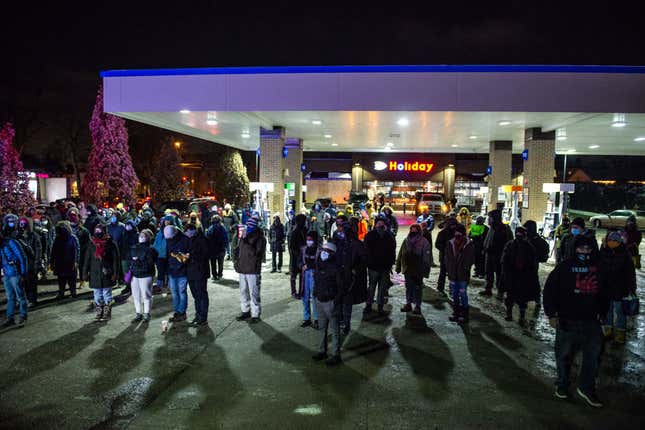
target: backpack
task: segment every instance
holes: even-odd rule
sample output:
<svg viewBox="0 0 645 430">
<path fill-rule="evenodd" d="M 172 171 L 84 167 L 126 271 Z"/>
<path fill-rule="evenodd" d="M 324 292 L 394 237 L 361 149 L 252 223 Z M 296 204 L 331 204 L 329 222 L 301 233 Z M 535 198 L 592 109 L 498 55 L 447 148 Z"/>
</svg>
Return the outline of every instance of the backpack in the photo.
<svg viewBox="0 0 645 430">
<path fill-rule="evenodd" d="M 550 247 L 548 243 L 543 238 L 539 236 L 535 236 L 532 242 L 535 249 L 537 258 L 540 263 L 544 263 L 548 260 L 550 252 Z"/>
</svg>

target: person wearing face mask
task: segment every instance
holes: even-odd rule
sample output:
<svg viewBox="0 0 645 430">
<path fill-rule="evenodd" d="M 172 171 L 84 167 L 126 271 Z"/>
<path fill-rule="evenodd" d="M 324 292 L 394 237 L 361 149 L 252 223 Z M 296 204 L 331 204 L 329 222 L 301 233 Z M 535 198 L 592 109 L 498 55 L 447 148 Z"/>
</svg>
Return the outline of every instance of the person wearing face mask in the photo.
<svg viewBox="0 0 645 430">
<path fill-rule="evenodd" d="M 473 242 L 467 238 L 467 231 L 464 225 L 458 224 L 455 229 L 453 237 L 446 245 L 443 255 L 444 255 L 446 271 L 448 279 L 453 308 L 453 313 L 449 320 L 453 322 L 462 323 L 468 322 L 469 314 L 469 308 L 467 291 L 470 278 L 471 268 L 474 262 L 474 254 L 475 248 Z"/>
<path fill-rule="evenodd" d="M 78 268 L 79 255 L 80 250 L 77 239 L 74 236 L 69 221 L 59 221 L 56 226 L 55 238 L 52 247 L 51 258 L 50 262 L 53 273 L 58 279 L 59 290 L 57 299 L 63 299 L 66 287 L 68 285 L 72 297 L 76 298 L 76 292 L 77 272 L 83 272 L 82 268 Z"/>
<path fill-rule="evenodd" d="M 346 286 L 343 297 L 343 303 L 341 309 L 341 328 L 343 336 L 347 336 L 351 330 L 351 318 L 353 305 L 364 303 L 367 298 L 367 251 L 363 242 L 359 241 L 357 235 L 357 231 L 351 222 L 344 222 L 341 226 L 343 239 L 336 243 L 337 252 L 336 256 L 338 264 L 342 267 L 343 273 L 343 279 Z M 341 232 L 337 232 L 339 239 L 341 236 Z"/>
<path fill-rule="evenodd" d="M 398 221 L 395 215 L 394 215 L 392 207 L 388 206 L 384 206 L 381 211 L 387 220 L 390 227 L 390 231 L 396 239 L 396 237 L 398 233 L 398 230 L 399 226 Z"/>
<path fill-rule="evenodd" d="M 18 237 L 27 252 L 29 261 L 28 264 L 28 271 L 24 281 L 25 294 L 31 306 L 37 305 L 37 292 L 38 274 L 41 270 L 42 266 L 42 245 L 40 236 L 33 230 L 33 220 L 26 217 L 20 217 L 18 224 Z"/>
<path fill-rule="evenodd" d="M 528 301 L 539 299 L 538 261 L 535 249 L 528 240 L 527 230 L 521 226 L 517 226 L 515 233 L 515 239 L 507 243 L 504 248 L 501 261 L 502 267 L 502 288 L 508 294 L 505 301 L 506 309 L 506 321 L 513 321 L 512 310 L 515 303 L 519 306 L 519 325 L 523 327 L 526 323 L 526 310 Z"/>
<path fill-rule="evenodd" d="M 555 243 L 556 263 L 562 262 L 561 247 L 561 241 L 565 234 L 568 234 L 571 224 L 568 214 L 563 214 L 562 220 L 560 224 L 556 228 L 554 233 Z"/>
<path fill-rule="evenodd" d="M 281 222 L 279 214 L 274 214 L 274 221 L 270 228 L 269 236 L 270 238 L 270 248 L 272 255 L 272 269 L 271 273 L 281 272 L 282 268 L 285 237 L 284 225 Z"/>
<path fill-rule="evenodd" d="M 638 227 L 636 218 L 634 215 L 630 215 L 627 220 L 624 231 L 624 245 L 631 256 L 633 260 L 634 268 L 641 269 L 641 258 L 639 250 L 639 247 L 642 240 L 642 234 Z"/>
<path fill-rule="evenodd" d="M 79 268 L 79 272 L 78 276 L 81 283 L 80 286 L 83 286 L 85 281 L 81 269 L 84 267 L 86 251 L 89 243 L 91 239 L 89 231 L 81 224 L 79 211 L 75 208 L 70 208 L 67 213 L 67 220 L 69 221 L 72 233 L 78 242 L 79 248 L 77 264 Z"/>
<path fill-rule="evenodd" d="M 129 257 L 130 261 L 129 265 L 132 276 L 131 284 L 132 294 L 135 310 L 135 317 L 132 321 L 133 324 L 142 321 L 146 323 L 151 319 L 150 312 L 152 304 L 152 284 L 155 273 L 155 264 L 157 257 L 156 251 L 151 245 L 153 234 L 151 230 L 147 229 L 143 229 L 138 235 L 138 240 L 136 244 L 132 246 L 129 252 Z"/>
<path fill-rule="evenodd" d="M 577 217 L 571 222 L 569 232 L 564 235 L 561 241 L 560 250 L 561 259 L 565 260 L 571 257 L 575 254 L 575 239 L 579 236 L 583 236 L 589 239 L 594 244 L 592 252 L 596 255 L 599 250 L 594 229 L 586 229 L 585 222 L 581 217 Z"/>
<path fill-rule="evenodd" d="M 423 283 L 423 277 L 428 278 L 430 271 L 430 257 L 431 249 L 428 242 L 421 233 L 421 227 L 417 224 L 412 224 L 408 235 L 401 245 L 396 261 L 396 272 L 401 273 L 405 276 L 406 298 L 406 305 L 401 308 L 401 312 L 411 312 L 416 315 L 421 315 L 421 303 Z"/>
<path fill-rule="evenodd" d="M 157 276 L 156 285 L 153 289 L 153 294 L 161 293 L 164 289 L 168 287 L 168 259 L 166 239 L 164 235 L 164 228 L 167 226 L 174 226 L 174 217 L 167 215 L 160 219 L 160 225 L 154 240 L 153 247 L 157 253 L 157 260 L 156 264 L 157 272 Z"/>
<path fill-rule="evenodd" d="M 199 326 L 207 324 L 208 318 L 209 299 L 207 288 L 207 282 L 209 275 L 208 243 L 206 238 L 202 231 L 196 225 L 191 223 L 186 226 L 185 234 L 189 237 L 190 241 L 187 264 L 187 275 L 189 288 L 194 299 L 195 313 L 195 317 L 190 324 Z"/>
<path fill-rule="evenodd" d="M 475 223 L 471 226 L 469 236 L 473 243 L 475 256 L 475 271 L 474 278 L 484 278 L 485 274 L 485 267 L 484 263 L 485 261 L 483 249 L 484 241 L 489 229 L 485 224 L 485 218 L 482 216 L 478 216 Z"/>
<path fill-rule="evenodd" d="M 226 250 L 228 246 L 228 235 L 219 215 L 213 215 L 211 219 L 211 223 L 206 232 L 206 237 L 208 244 L 208 249 L 210 261 L 212 277 L 213 281 L 217 281 L 223 277 L 223 267 Z"/>
<path fill-rule="evenodd" d="M 445 291 L 446 271 L 444 255 L 447 243 L 454 237 L 455 229 L 458 223 L 454 217 L 448 217 L 445 221 L 441 230 L 438 234 L 436 239 L 435 246 L 439 253 L 439 261 L 440 269 L 437 282 L 437 289 L 442 295 Z"/>
<path fill-rule="evenodd" d="M 16 238 L 17 234 L 17 230 L 18 218 L 12 214 L 8 214 L 3 217 L 3 223 L 2 234 L 0 240 L 0 254 L 2 265 L 3 280 L 7 303 L 6 306 L 6 320 L 0 327 L 2 329 L 16 325 L 15 316 L 15 308 L 17 303 L 19 306 L 20 318 L 18 322 L 19 326 L 27 320 L 27 301 L 22 284 L 27 273 L 28 269 L 28 262 L 27 257 L 23 248 Z"/>
<path fill-rule="evenodd" d="M 513 234 L 509 226 L 503 223 L 501 211 L 497 210 L 493 210 L 488 213 L 489 219 L 489 230 L 484 241 L 483 247 L 485 255 L 485 259 L 486 281 L 485 290 L 478 293 L 483 296 L 492 296 L 493 285 L 495 285 L 497 292 L 497 298 L 503 301 L 504 293 L 501 283 L 501 276 L 502 272 L 501 261 L 502 254 L 504 247 L 509 241 L 513 240 Z"/>
<path fill-rule="evenodd" d="M 606 318 L 609 308 L 610 298 L 605 268 L 600 264 L 593 251 L 598 242 L 584 235 L 578 235 L 573 243 L 574 254 L 558 264 L 548 277 L 544 287 L 543 300 L 543 307 L 551 326 L 556 329 L 555 352 L 557 373 L 555 397 L 566 400 L 569 396 L 569 375 L 573 357 L 578 351 L 582 350 L 582 365 L 579 372 L 577 393 L 588 405 L 598 408 L 604 406 L 596 395 L 595 381 L 597 376 L 603 336 L 600 322 Z"/>
<path fill-rule="evenodd" d="M 168 282 L 171 292 L 173 300 L 173 308 L 174 312 L 169 321 L 174 322 L 186 321 L 187 297 L 187 287 L 188 283 L 187 272 L 187 264 L 190 245 L 190 239 L 181 231 L 177 227 L 169 225 L 163 228 L 163 232 L 166 242 L 166 247 L 168 259 Z"/>
<path fill-rule="evenodd" d="M 250 319 L 250 323 L 258 323 L 260 318 L 261 309 L 260 284 L 261 265 L 266 253 L 266 239 L 262 230 L 258 226 L 258 219 L 251 217 L 247 222 L 246 227 L 234 251 L 234 268 L 239 275 L 240 289 L 241 313 L 236 319 L 242 321 Z"/>
<path fill-rule="evenodd" d="M 94 300 L 96 316 L 96 321 L 106 321 L 111 319 L 111 312 L 113 303 L 112 296 L 112 288 L 117 284 L 120 267 L 119 248 L 107 233 L 105 226 L 98 224 L 95 228 L 92 239 L 87 248 L 83 273 L 85 274 L 84 279 L 88 279 L 90 288 L 92 288 L 94 293 Z"/>
<path fill-rule="evenodd" d="M 343 223 L 348 221 L 347 216 L 342 212 L 340 212 L 336 215 L 335 220 L 330 229 L 330 234 L 332 239 L 334 243 L 338 243 L 338 240 L 344 240 L 344 234 L 341 227 Z"/>
<path fill-rule="evenodd" d="M 331 242 L 324 242 L 315 263 L 314 276 L 316 308 L 318 309 L 320 325 L 320 338 L 318 352 L 312 358 L 316 361 L 327 359 L 326 364 L 334 367 L 342 362 L 340 354 L 340 327 L 339 323 L 340 315 L 339 308 L 342 304 L 345 285 L 343 280 L 342 269 L 339 265 L 336 258 L 336 245 Z M 328 339 L 331 335 L 331 358 L 328 354 Z"/>
<path fill-rule="evenodd" d="M 301 249 L 299 260 L 299 264 L 303 286 L 302 302 L 303 306 L 303 322 L 300 327 L 305 327 L 312 326 L 312 316 L 313 318 L 313 327 L 318 330 L 318 316 L 314 300 L 314 291 L 315 287 L 314 280 L 314 271 L 317 258 L 320 251 L 318 245 L 318 236 L 316 231 L 310 231 L 306 237 L 306 244 Z"/>
<path fill-rule="evenodd" d="M 96 225 L 98 224 L 105 223 L 105 221 L 99 214 L 98 210 L 96 206 L 92 204 L 88 204 L 86 207 L 87 214 L 87 218 L 85 220 L 84 225 L 85 229 L 89 232 L 93 232 Z"/>
<path fill-rule="evenodd" d="M 636 274 L 632 258 L 623 241 L 624 238 L 620 231 L 609 231 L 603 242 L 600 251 L 600 264 L 606 272 L 606 275 L 611 303 L 603 327 L 603 331 L 606 338 L 611 338 L 613 334 L 614 341 L 618 344 L 624 344 L 626 340 L 626 316 L 623 310 L 622 302 L 623 298 L 636 294 Z"/>
<path fill-rule="evenodd" d="M 133 220 L 127 220 L 124 227 L 125 231 L 120 249 L 119 248 L 121 259 L 121 273 L 125 275 L 130 271 L 130 265 L 131 261 L 130 254 L 132 247 L 138 243 L 139 233 L 136 224 Z M 131 274 L 125 277 L 124 282 L 125 280 L 126 287 L 122 290 L 121 295 L 125 295 L 131 293 L 131 282 Z"/>
<path fill-rule="evenodd" d="M 125 246 L 126 231 L 125 224 L 119 221 L 118 213 L 117 211 L 113 211 L 109 218 L 109 223 L 107 227 L 107 233 L 111 238 L 111 239 L 117 246 L 120 251 L 123 251 Z M 125 273 L 120 268 L 118 276 L 117 282 L 123 281 L 123 276 Z"/>
<path fill-rule="evenodd" d="M 290 261 L 290 278 L 291 296 L 296 299 L 300 299 L 302 295 L 302 277 L 298 265 L 298 258 L 300 254 L 300 251 L 306 243 L 306 236 L 307 232 L 306 223 L 306 216 L 302 214 L 297 214 L 294 219 L 295 225 L 291 231 L 290 238 L 288 245 Z M 296 288 L 298 276 L 300 276 L 297 290 Z"/>
<path fill-rule="evenodd" d="M 376 301 L 378 314 L 383 316 L 384 312 L 385 295 L 387 288 L 387 283 L 390 278 L 390 272 L 396 260 L 396 242 L 393 236 L 387 230 L 387 220 L 383 217 L 376 217 L 374 229 L 368 232 L 364 241 L 367 252 L 367 262 L 369 286 L 364 315 L 371 315 L 375 292 L 377 293 Z"/>
</svg>

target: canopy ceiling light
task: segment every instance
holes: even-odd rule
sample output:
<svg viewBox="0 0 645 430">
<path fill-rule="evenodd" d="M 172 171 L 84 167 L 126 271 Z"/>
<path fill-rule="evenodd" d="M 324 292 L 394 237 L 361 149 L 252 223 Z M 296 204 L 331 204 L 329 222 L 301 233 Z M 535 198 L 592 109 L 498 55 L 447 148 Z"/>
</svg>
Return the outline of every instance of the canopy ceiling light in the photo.
<svg viewBox="0 0 645 430">
<path fill-rule="evenodd" d="M 615 113 L 613 119 L 612 125 L 610 126 L 619 128 L 624 127 L 627 125 L 625 118 L 625 114 L 621 113 Z"/>
</svg>

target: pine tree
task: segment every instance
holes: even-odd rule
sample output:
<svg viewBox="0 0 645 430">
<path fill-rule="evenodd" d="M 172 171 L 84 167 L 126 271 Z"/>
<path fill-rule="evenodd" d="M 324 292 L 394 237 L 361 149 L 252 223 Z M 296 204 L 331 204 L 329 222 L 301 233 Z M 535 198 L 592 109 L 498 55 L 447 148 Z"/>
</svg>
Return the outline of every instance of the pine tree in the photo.
<svg viewBox="0 0 645 430">
<path fill-rule="evenodd" d="M 152 197 L 155 202 L 160 203 L 165 201 L 182 199 L 185 191 L 182 182 L 182 174 L 180 166 L 181 158 L 170 142 L 164 142 L 156 155 L 150 184 Z"/>
<path fill-rule="evenodd" d="M 28 208 L 36 203 L 33 193 L 29 189 L 29 181 L 28 174 L 25 172 L 17 150 L 13 145 L 15 131 L 10 123 L 6 123 L 0 131 L 0 213 L 12 212 L 18 214 L 22 214 Z"/>
<path fill-rule="evenodd" d="M 224 199 L 239 206 L 246 204 L 249 200 L 249 181 L 246 168 L 238 150 L 227 150 L 222 157 L 221 169 L 217 171 L 215 189 L 217 197 L 221 201 Z"/>
<path fill-rule="evenodd" d="M 118 198 L 127 203 L 131 203 L 134 199 L 134 189 L 138 181 L 137 176 L 133 168 L 128 145 L 128 134 L 124 119 L 104 112 L 103 107 L 103 90 L 100 86 L 97 96 L 91 120 L 89 125 L 92 142 L 92 147 L 88 159 L 87 173 L 81 187 L 81 193 L 86 202 L 99 203 L 106 194 L 111 202 Z"/>
</svg>

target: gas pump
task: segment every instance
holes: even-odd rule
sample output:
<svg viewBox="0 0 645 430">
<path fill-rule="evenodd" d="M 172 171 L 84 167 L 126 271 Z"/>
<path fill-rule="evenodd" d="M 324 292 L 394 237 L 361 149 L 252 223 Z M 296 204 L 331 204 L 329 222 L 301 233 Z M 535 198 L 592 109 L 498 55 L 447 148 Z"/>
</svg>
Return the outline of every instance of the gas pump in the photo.
<svg viewBox="0 0 645 430">
<path fill-rule="evenodd" d="M 504 185 L 499 187 L 498 194 L 498 200 L 503 200 L 499 197 L 503 196 L 504 206 L 502 210 L 502 220 L 509 225 L 512 231 L 515 232 L 515 230 L 521 223 L 519 216 L 519 198 L 523 190 L 523 186 L 515 185 Z"/>
<path fill-rule="evenodd" d="M 543 192 L 548 194 L 547 205 L 546 211 L 543 220 L 542 227 L 543 231 L 542 235 L 545 237 L 549 237 L 550 233 L 560 224 L 562 217 L 568 210 L 569 194 L 575 192 L 575 184 L 571 183 L 545 183 L 543 186 Z"/>
<path fill-rule="evenodd" d="M 263 226 L 266 228 L 270 225 L 270 212 L 271 208 L 269 207 L 267 197 L 268 193 L 274 191 L 273 183 L 256 182 L 252 182 L 249 184 L 250 192 L 254 192 L 253 207 L 252 205 L 253 212 L 259 214 Z"/>
<path fill-rule="evenodd" d="M 488 208 L 487 203 L 488 199 L 489 187 L 487 186 L 481 186 L 480 188 L 480 192 L 482 196 L 482 204 L 480 212 L 480 215 L 486 217 L 488 212 Z"/>
</svg>

